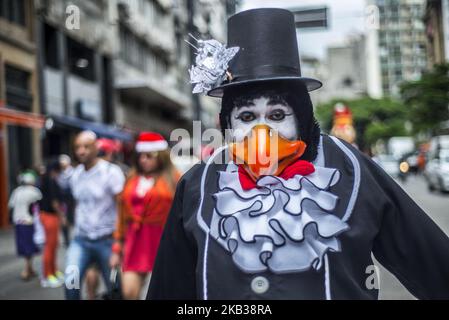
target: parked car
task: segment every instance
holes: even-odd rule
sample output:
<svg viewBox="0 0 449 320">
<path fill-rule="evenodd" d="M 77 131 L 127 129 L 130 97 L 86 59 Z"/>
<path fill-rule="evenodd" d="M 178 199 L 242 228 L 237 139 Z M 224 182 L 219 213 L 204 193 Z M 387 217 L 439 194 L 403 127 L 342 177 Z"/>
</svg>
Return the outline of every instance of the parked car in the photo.
<svg viewBox="0 0 449 320">
<path fill-rule="evenodd" d="M 441 135 L 439 136 L 434 136 L 430 141 L 429 152 L 432 153 L 438 150 L 448 150 L 449 148 L 449 135 Z"/>
<path fill-rule="evenodd" d="M 419 152 L 417 151 L 412 151 L 414 152 L 407 153 L 400 158 L 399 163 L 401 163 L 406 162 L 408 166 L 408 173 L 417 173 L 419 170 L 419 165 L 418 160 Z"/>
<path fill-rule="evenodd" d="M 398 177 L 400 172 L 399 169 L 399 163 L 395 158 L 393 155 L 385 154 L 381 154 L 374 157 L 373 156 L 373 160 L 383 168 L 390 176 L 394 177 Z"/>
<path fill-rule="evenodd" d="M 432 158 L 429 158 L 424 174 L 426 178 L 428 185 L 429 190 L 439 190 L 443 192 L 449 192 L 449 149 L 442 149 L 433 154 Z"/>
</svg>

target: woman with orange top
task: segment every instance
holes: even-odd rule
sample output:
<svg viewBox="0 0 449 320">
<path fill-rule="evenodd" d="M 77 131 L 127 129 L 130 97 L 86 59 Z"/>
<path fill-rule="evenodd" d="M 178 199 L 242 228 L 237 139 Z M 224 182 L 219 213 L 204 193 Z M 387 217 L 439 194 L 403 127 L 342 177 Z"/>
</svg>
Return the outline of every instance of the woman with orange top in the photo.
<svg viewBox="0 0 449 320">
<path fill-rule="evenodd" d="M 141 133 L 136 144 L 136 167 L 129 176 L 122 194 L 118 220 L 115 235 L 115 242 L 112 249 L 113 253 L 111 257 L 111 267 L 117 267 L 120 263 L 122 266 L 122 291 L 124 299 L 138 299 L 146 276 L 151 273 L 166 220 L 171 207 L 177 182 L 180 176 L 171 162 L 167 141 L 159 134 L 150 132 Z"/>
</svg>

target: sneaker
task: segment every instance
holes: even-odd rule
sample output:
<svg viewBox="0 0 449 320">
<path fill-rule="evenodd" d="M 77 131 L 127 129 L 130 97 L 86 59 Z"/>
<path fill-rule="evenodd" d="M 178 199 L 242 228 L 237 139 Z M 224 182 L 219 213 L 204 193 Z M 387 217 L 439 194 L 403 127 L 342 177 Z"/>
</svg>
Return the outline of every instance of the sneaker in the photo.
<svg viewBox="0 0 449 320">
<path fill-rule="evenodd" d="M 58 279 L 61 281 L 64 281 L 65 277 L 64 273 L 62 273 L 62 272 L 58 270 L 58 271 L 55 272 L 55 275 L 57 278 Z"/>
<path fill-rule="evenodd" d="M 57 288 L 62 286 L 63 282 L 53 275 L 51 275 L 46 278 L 46 279 L 41 280 L 41 286 L 45 288 Z"/>
</svg>

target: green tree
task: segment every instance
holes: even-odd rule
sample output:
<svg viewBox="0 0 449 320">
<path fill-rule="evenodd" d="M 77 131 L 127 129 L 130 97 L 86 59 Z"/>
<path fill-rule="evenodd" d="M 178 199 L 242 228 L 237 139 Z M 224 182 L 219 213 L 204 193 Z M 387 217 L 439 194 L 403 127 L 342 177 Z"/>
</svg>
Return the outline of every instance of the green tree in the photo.
<svg viewBox="0 0 449 320">
<path fill-rule="evenodd" d="M 404 102 L 409 110 L 408 115 L 409 119 L 413 126 L 414 131 L 423 132 L 429 132 L 432 134 L 436 134 L 441 123 L 449 119 L 449 64 L 443 64 L 439 65 L 435 65 L 432 71 L 423 74 L 420 80 L 416 81 L 406 82 L 401 85 L 401 95 Z"/>
<path fill-rule="evenodd" d="M 407 119 L 407 109 L 400 101 L 396 101 L 389 98 L 378 99 L 374 99 L 367 97 L 352 100 L 344 99 L 334 99 L 328 103 L 322 104 L 317 106 L 315 111 L 317 118 L 321 125 L 323 131 L 330 132 L 333 125 L 334 106 L 338 103 L 342 103 L 346 105 L 350 108 L 353 115 L 354 125 L 357 135 L 357 143 L 361 150 L 368 151 L 373 144 L 380 140 L 386 140 L 393 136 L 406 136 L 407 132 L 405 124 Z"/>
</svg>

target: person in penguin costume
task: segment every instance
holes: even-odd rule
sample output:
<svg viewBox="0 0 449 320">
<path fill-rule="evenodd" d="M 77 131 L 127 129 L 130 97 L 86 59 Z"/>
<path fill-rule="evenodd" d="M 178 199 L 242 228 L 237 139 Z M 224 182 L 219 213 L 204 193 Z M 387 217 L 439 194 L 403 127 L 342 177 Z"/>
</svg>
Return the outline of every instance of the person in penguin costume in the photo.
<svg viewBox="0 0 449 320">
<path fill-rule="evenodd" d="M 195 93 L 206 92 L 209 96 L 223 98 L 219 122 L 228 142 L 206 162 L 196 165 L 181 178 L 161 241 L 147 297 L 155 299 L 378 299 L 379 288 L 371 283 L 373 266 L 372 253 L 416 298 L 429 299 L 449 298 L 449 238 L 381 168 L 351 145 L 332 136 L 322 134 L 313 113 L 309 92 L 322 86 L 319 81 L 301 76 L 299 55 L 293 14 L 289 10 L 265 8 L 239 12 L 228 19 L 228 47 L 214 40 L 200 40 L 196 62 L 189 72 Z M 221 157 L 227 157 L 229 161 L 217 163 Z"/>
</svg>

